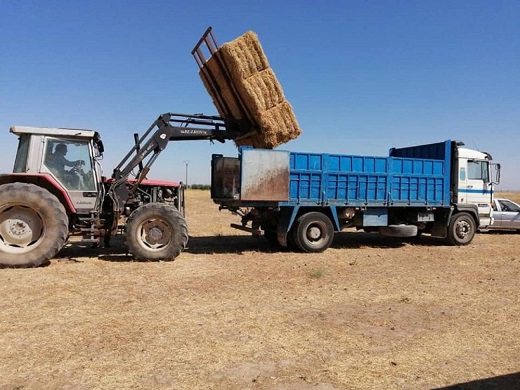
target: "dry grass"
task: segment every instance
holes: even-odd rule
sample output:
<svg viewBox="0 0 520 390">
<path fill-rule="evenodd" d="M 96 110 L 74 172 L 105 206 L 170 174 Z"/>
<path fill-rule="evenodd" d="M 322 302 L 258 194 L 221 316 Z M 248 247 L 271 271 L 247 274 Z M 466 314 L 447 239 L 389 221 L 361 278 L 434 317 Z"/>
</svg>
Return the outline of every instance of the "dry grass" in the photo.
<svg viewBox="0 0 520 390">
<path fill-rule="evenodd" d="M 374 234 L 347 232 L 337 236 L 332 248 L 322 254 L 287 253 L 228 227 L 237 220 L 227 212 L 219 212 L 205 191 L 187 191 L 187 204 L 191 238 L 189 250 L 172 263 L 140 263 L 131 261 L 117 248 L 100 251 L 69 246 L 45 269 L 0 270 L 0 348 L 0 390 L 9 389 L 428 389 L 520 372 L 520 255 L 518 234 L 480 234 L 468 247 L 448 247 L 426 236 L 415 242 L 386 239 Z M 509 385 L 520 383 L 518 375 L 510 377 Z"/>
<path fill-rule="evenodd" d="M 520 192 L 498 192 L 496 195 L 497 197 L 509 199 L 517 203 L 520 203 Z"/>
</svg>

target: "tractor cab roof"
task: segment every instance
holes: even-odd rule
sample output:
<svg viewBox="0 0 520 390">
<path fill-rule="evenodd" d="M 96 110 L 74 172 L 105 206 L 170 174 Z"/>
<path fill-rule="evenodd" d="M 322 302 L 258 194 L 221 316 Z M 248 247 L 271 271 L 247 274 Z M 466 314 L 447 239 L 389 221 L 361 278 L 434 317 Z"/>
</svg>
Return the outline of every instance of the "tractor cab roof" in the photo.
<svg viewBox="0 0 520 390">
<path fill-rule="evenodd" d="M 9 129 L 12 133 L 20 136 L 26 134 L 46 135 L 53 136 L 75 138 L 93 139 L 96 133 L 97 132 L 93 130 L 81 129 L 57 128 L 39 127 L 17 126 L 13 126 Z"/>
</svg>

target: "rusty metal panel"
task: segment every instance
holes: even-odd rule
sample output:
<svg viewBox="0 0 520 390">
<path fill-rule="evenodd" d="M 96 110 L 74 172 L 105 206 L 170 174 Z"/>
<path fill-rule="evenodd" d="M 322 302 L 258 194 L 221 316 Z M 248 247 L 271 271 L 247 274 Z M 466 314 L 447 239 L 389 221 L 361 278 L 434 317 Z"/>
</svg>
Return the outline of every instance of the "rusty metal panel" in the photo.
<svg viewBox="0 0 520 390">
<path fill-rule="evenodd" d="M 244 149 L 242 153 L 241 182 L 241 200 L 254 201 L 289 201 L 289 179 L 290 153 L 286 151 L 265 150 L 251 149 Z"/>
</svg>

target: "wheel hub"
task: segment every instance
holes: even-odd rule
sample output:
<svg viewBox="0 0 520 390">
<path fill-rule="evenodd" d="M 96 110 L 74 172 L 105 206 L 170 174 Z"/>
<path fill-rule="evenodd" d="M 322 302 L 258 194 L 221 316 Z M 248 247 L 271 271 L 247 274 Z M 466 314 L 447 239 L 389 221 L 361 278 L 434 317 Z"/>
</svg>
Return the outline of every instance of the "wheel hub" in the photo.
<svg viewBox="0 0 520 390">
<path fill-rule="evenodd" d="M 467 236 L 470 232 L 470 227 L 468 223 L 463 221 L 462 221 L 458 224 L 457 229 L 457 233 L 459 237 L 463 238 Z"/>
<path fill-rule="evenodd" d="M 11 221 L 10 230 L 11 234 L 15 236 L 20 236 L 26 233 L 28 228 L 28 225 L 22 221 Z"/>
<path fill-rule="evenodd" d="M 148 235 L 151 240 L 156 241 L 156 242 L 161 240 L 163 236 L 163 232 L 158 228 L 157 227 L 153 227 L 153 228 L 149 230 Z"/>
<path fill-rule="evenodd" d="M 165 222 L 158 220 L 146 221 L 142 226 L 142 239 L 145 244 L 146 245 L 152 248 L 159 248 L 165 245 L 169 242 L 171 234 L 170 230 L 168 226 Z"/>
<path fill-rule="evenodd" d="M 314 226 L 310 228 L 309 227 L 308 233 L 307 235 L 310 240 L 316 240 L 320 239 L 321 235 L 321 231 L 318 227 Z"/>
<path fill-rule="evenodd" d="M 33 210 L 26 207 L 17 206 L 5 211 L 0 212 L 0 239 L 5 245 L 15 247 L 24 248 L 31 245 L 42 236 L 43 226 L 43 222 L 37 213 Z"/>
</svg>

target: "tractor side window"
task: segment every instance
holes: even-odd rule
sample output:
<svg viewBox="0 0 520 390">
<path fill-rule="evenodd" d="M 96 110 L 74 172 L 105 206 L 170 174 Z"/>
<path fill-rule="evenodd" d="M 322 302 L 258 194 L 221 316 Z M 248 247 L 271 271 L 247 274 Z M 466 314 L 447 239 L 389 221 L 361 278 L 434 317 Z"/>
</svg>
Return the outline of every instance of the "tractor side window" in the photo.
<svg viewBox="0 0 520 390">
<path fill-rule="evenodd" d="M 22 173 L 26 172 L 27 160 L 28 157 L 29 143 L 30 138 L 27 136 L 21 136 L 19 140 L 15 163 L 13 171 L 15 173 Z"/>
<path fill-rule="evenodd" d="M 72 141 L 60 139 L 48 139 L 47 143 L 45 159 L 45 164 L 54 176 L 69 190 L 92 191 L 96 190 L 89 150 L 89 146 L 88 142 Z"/>
</svg>

